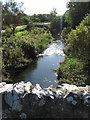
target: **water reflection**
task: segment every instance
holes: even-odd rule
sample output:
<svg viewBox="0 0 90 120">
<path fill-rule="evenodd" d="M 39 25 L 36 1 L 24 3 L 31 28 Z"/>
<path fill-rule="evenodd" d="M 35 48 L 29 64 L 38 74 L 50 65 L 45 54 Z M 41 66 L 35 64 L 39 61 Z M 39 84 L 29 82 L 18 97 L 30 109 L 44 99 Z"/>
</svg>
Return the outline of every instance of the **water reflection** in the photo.
<svg viewBox="0 0 90 120">
<path fill-rule="evenodd" d="M 25 76 L 29 75 L 28 74 L 28 72 L 30 72 L 34 71 L 37 67 L 37 62 L 36 60 L 33 64 L 28 66 L 25 70 L 15 77 L 14 76 L 14 81 L 18 82 L 23 81 L 25 80 Z"/>
</svg>

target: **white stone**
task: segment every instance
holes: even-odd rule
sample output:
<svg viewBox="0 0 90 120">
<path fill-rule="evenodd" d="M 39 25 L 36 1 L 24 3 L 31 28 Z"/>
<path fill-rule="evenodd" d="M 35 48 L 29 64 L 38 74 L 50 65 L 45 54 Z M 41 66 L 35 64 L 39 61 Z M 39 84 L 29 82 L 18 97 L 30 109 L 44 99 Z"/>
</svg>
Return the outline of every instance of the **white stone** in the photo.
<svg viewBox="0 0 90 120">
<path fill-rule="evenodd" d="M 39 84 L 36 84 L 36 88 L 35 86 L 32 90 L 32 94 L 34 94 L 38 96 L 38 98 L 41 98 L 44 94 L 45 96 L 45 93 L 43 89 L 41 88 Z"/>
<path fill-rule="evenodd" d="M 0 84 L 0 88 L 4 86 L 5 84 L 6 86 L 6 82 L 1 82 Z"/>
<path fill-rule="evenodd" d="M 45 96 L 47 96 L 51 98 L 52 99 L 54 99 L 53 92 L 47 89 L 45 92 Z"/>
<path fill-rule="evenodd" d="M 55 97 L 58 98 L 64 93 L 60 90 L 56 90 L 56 92 Z"/>
<path fill-rule="evenodd" d="M 87 89 L 86 92 L 85 90 L 83 95 L 84 103 L 84 104 L 89 105 L 90 105 L 90 94 Z"/>
<path fill-rule="evenodd" d="M 15 90 L 18 95 L 19 93 L 22 94 L 24 93 L 24 87 L 22 85 L 18 85 L 14 87 L 14 92 Z"/>
<path fill-rule="evenodd" d="M 33 89 L 32 90 L 32 94 L 34 94 L 38 96 L 38 98 L 41 98 L 40 93 L 40 91 L 35 88 Z"/>
<path fill-rule="evenodd" d="M 24 83 L 22 80 L 22 82 L 14 84 L 15 85 L 11 84 L 6 84 L 5 82 L 1 83 L 0 84 L 0 93 L 3 93 L 4 91 L 5 95 L 5 99 L 6 103 L 10 106 L 12 110 L 21 111 L 23 106 L 22 107 L 21 100 L 24 96 L 25 97 L 26 94 L 30 93 L 30 89 L 32 88 L 32 89 L 31 93 L 35 95 L 35 100 L 37 100 L 33 102 L 36 103 L 34 102 L 38 101 L 38 105 L 41 106 L 43 106 L 45 104 L 45 100 L 44 97 L 51 97 L 49 98 L 54 99 L 54 97 L 59 98 L 62 96 L 64 99 L 65 97 L 67 101 L 73 103 L 71 104 L 76 105 L 77 103 L 77 101 L 73 99 L 73 96 L 68 96 L 68 95 L 71 91 L 73 94 L 76 90 L 78 94 L 79 91 L 80 93 L 79 87 L 75 86 L 76 85 L 63 84 L 63 86 L 57 86 L 59 87 L 54 89 L 53 86 L 51 86 L 47 88 L 42 89 L 38 83 L 37 85 L 36 83 L 35 88 L 30 82 Z M 84 100 L 84 104 L 86 105 L 90 105 L 90 94 L 88 90 L 89 89 L 84 88 L 86 89 L 82 89 L 85 91 L 82 92 L 83 96 L 84 97 L 80 98 Z M 77 98 L 78 97 L 77 93 L 75 96 L 74 94 L 74 98 Z M 33 88 L 31 87 L 33 86 Z M 39 100 L 40 98 L 40 102 Z"/>
<path fill-rule="evenodd" d="M 36 88 L 37 90 L 41 90 L 42 89 L 40 85 L 38 84 L 36 84 Z"/>
<path fill-rule="evenodd" d="M 30 82 L 27 82 L 25 85 L 25 91 L 28 93 L 30 93 L 30 89 L 32 85 Z"/>
<path fill-rule="evenodd" d="M 71 92 L 77 90 L 79 90 L 77 86 L 75 85 L 70 85 L 65 83 L 61 85 L 64 85 L 62 87 L 64 91 L 66 88 L 67 92 Z"/>
<path fill-rule="evenodd" d="M 1 83 L 0 89 L 0 93 L 2 93 L 8 90 L 13 88 L 13 84 L 7 84 L 3 83 L 2 85 Z"/>
<path fill-rule="evenodd" d="M 74 106 L 78 103 L 77 102 L 76 100 L 73 100 L 72 103 Z"/>
<path fill-rule="evenodd" d="M 71 96 L 70 96 L 66 98 L 68 102 L 69 102 L 73 101 L 73 97 Z"/>
</svg>

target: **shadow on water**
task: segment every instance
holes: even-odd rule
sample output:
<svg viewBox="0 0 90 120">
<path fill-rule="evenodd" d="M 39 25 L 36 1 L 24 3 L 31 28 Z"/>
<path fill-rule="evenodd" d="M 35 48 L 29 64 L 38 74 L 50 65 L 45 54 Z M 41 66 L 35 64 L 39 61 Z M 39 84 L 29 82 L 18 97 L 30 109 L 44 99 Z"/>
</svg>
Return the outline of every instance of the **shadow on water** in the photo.
<svg viewBox="0 0 90 120">
<path fill-rule="evenodd" d="M 24 71 L 20 73 L 15 77 L 12 79 L 17 82 L 24 81 L 25 80 L 24 77 L 25 76 L 29 73 L 27 72 L 31 72 L 37 68 L 37 62 L 36 60 L 33 64 L 32 62 L 32 65 L 30 65 L 24 69 Z"/>
</svg>

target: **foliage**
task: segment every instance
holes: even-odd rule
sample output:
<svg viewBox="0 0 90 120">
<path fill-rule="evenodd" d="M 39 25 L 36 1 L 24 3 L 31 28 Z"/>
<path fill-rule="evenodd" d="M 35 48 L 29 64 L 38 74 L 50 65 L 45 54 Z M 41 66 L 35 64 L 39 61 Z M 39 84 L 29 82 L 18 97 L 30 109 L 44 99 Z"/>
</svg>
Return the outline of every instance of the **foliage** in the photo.
<svg viewBox="0 0 90 120">
<path fill-rule="evenodd" d="M 78 85 L 85 85 L 86 83 L 90 84 L 88 80 L 89 80 L 90 76 L 89 77 L 90 73 L 90 49 L 89 51 L 90 45 L 90 33 L 89 35 L 90 29 L 90 14 L 88 14 L 80 24 L 81 25 L 77 26 L 75 30 L 71 30 L 70 35 L 69 33 L 66 39 L 65 38 L 66 43 L 66 47 L 65 51 L 66 55 L 65 60 L 64 62 L 60 64 L 60 66 L 58 70 L 58 74 L 59 84 L 63 82 L 72 83 Z"/>
<path fill-rule="evenodd" d="M 90 14 L 81 22 L 80 26 L 78 26 L 77 25 L 76 30 L 72 30 L 68 36 L 68 38 L 66 40 L 66 45 L 67 43 L 66 48 L 66 55 L 71 56 L 73 56 L 86 62 L 89 60 L 90 60 L 90 54 L 89 50 L 90 44 L 90 33 L 89 35 L 90 29 Z"/>
<path fill-rule="evenodd" d="M 36 14 L 38 15 L 35 14 L 31 16 L 30 15 L 30 20 L 33 22 L 50 22 L 56 17 L 57 13 L 56 9 L 54 7 L 53 10 L 49 13 L 51 14 Z"/>
<path fill-rule="evenodd" d="M 28 25 L 29 23 L 30 21 L 31 23 L 30 17 L 31 16 L 29 16 L 24 13 L 23 12 L 21 19 L 21 20 L 23 24 L 24 25 Z"/>
<path fill-rule="evenodd" d="M 30 20 L 33 22 L 49 22 L 50 20 L 49 19 L 50 17 L 49 16 L 51 15 L 47 14 L 37 14 L 39 15 L 33 14 L 35 15 L 30 16 Z"/>
<path fill-rule="evenodd" d="M 18 3 L 14 2 L 16 1 L 10 0 L 4 4 L 2 8 L 3 8 L 2 11 L 3 20 L 3 24 L 8 26 L 11 30 L 11 34 L 13 34 L 14 35 L 17 24 L 18 26 L 21 22 L 21 20 L 22 10 L 21 10 L 23 3 L 16 4 Z"/>
<path fill-rule="evenodd" d="M 19 31 L 18 30 L 17 28 L 17 34 L 16 36 L 11 36 L 7 38 L 6 36 L 4 37 L 2 37 L 2 41 L 3 55 L 3 70 L 5 71 L 9 70 L 11 71 L 16 69 L 20 67 L 22 67 L 27 64 L 33 62 L 31 61 L 35 59 L 37 54 L 43 50 L 41 49 L 45 49 L 48 45 L 51 40 L 52 40 L 52 36 L 51 35 L 49 31 L 49 33 L 45 30 L 42 28 L 34 28 L 36 29 L 32 29 L 30 33 L 28 30 L 26 34 L 19 34 L 18 36 L 18 32 L 19 32 L 20 32 L 20 28 Z M 25 32 L 25 30 L 24 30 L 21 32 Z"/>
<path fill-rule="evenodd" d="M 60 16 L 58 16 L 54 18 L 51 22 L 51 28 L 52 34 L 58 34 L 60 31 Z"/>
<path fill-rule="evenodd" d="M 64 27 L 61 33 L 62 38 L 64 39 L 68 37 L 68 33 L 70 33 L 71 28 L 69 27 Z"/>
<path fill-rule="evenodd" d="M 87 79 L 87 75 L 85 74 L 84 67 L 84 63 L 79 60 L 75 58 L 71 58 L 67 57 L 64 62 L 60 64 L 60 66 L 58 70 L 58 74 L 59 84 L 65 82 L 69 83 L 70 85 L 70 83 L 78 85 L 85 85 L 85 83 Z"/>
<path fill-rule="evenodd" d="M 89 13 L 90 7 L 90 3 L 88 2 L 69 2 L 67 6 L 69 10 L 65 13 L 65 20 L 68 24 L 68 26 L 71 26 L 69 27 L 74 28 L 78 25 L 79 25 L 79 23 L 83 20 L 83 16 L 84 18 L 86 14 Z"/>
<path fill-rule="evenodd" d="M 50 13 L 50 21 L 51 21 L 56 17 L 57 13 L 56 7 L 55 9 L 54 7 Z"/>
</svg>

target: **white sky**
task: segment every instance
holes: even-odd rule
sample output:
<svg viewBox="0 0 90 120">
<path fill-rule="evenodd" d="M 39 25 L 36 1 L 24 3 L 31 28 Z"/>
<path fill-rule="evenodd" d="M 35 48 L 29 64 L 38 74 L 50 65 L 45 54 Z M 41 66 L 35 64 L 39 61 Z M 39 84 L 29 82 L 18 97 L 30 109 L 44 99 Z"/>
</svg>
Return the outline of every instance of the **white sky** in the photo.
<svg viewBox="0 0 90 120">
<path fill-rule="evenodd" d="M 17 2 L 23 2 L 24 3 L 24 7 L 23 5 L 24 9 L 25 7 L 24 12 L 29 15 L 36 14 L 50 13 L 53 8 L 56 8 L 57 12 L 59 15 L 63 15 L 65 13 L 66 9 L 66 2 L 69 0 L 14 0 Z M 9 1 L 7 0 L 1 0 L 4 1 Z"/>
</svg>

